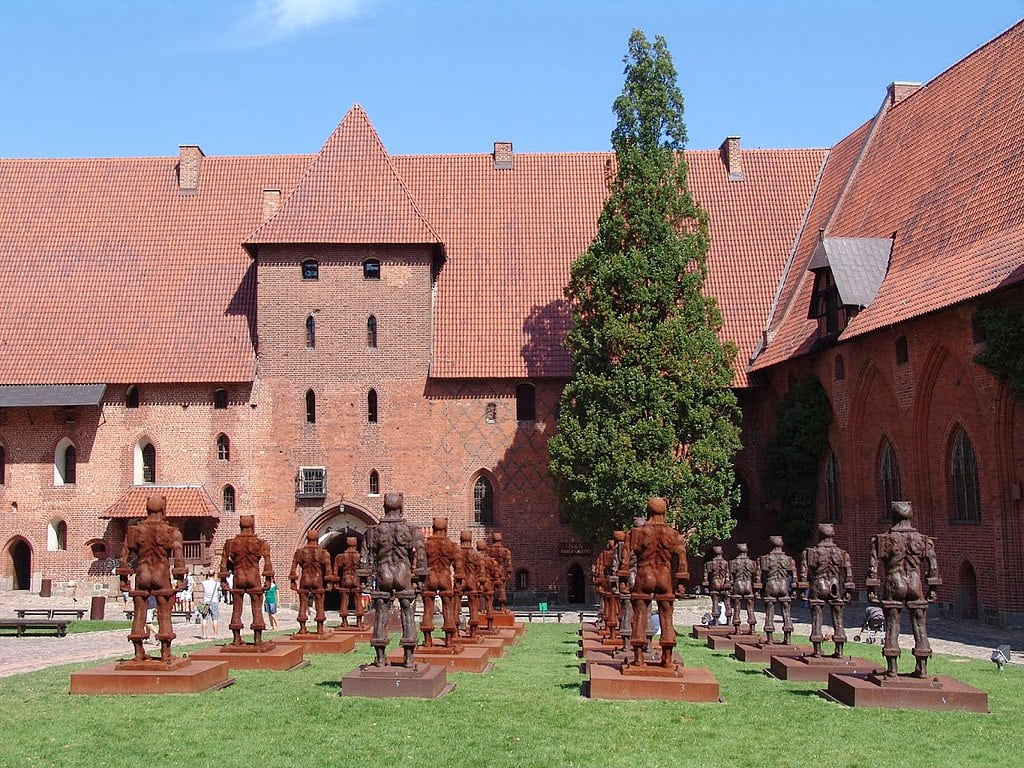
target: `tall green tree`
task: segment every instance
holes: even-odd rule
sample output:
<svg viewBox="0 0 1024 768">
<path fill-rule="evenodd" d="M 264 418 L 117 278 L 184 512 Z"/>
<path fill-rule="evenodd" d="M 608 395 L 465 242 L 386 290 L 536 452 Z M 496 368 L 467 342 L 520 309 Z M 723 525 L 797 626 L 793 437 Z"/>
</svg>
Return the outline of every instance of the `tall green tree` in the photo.
<svg viewBox="0 0 1024 768">
<path fill-rule="evenodd" d="M 728 535 L 732 525 L 730 510 L 738 497 L 731 459 L 739 447 L 739 414 L 732 388 L 734 346 L 719 339 L 722 319 L 714 300 L 702 293 L 707 274 L 708 216 L 688 192 L 682 96 L 666 41 L 660 35 L 651 42 L 636 29 L 629 39 L 624 88 L 612 107 L 618 119 L 611 137 L 617 163 L 608 173 L 609 196 L 600 215 L 597 234 L 587 251 L 574 261 L 566 294 L 574 313 L 566 344 L 572 356 L 574 375 L 562 394 L 558 431 L 550 441 L 550 470 L 560 491 L 563 511 L 579 535 L 599 540 L 644 512 L 648 496 L 666 496 L 670 501 L 669 520 L 684 530 L 693 528 L 692 548 Z"/>
</svg>

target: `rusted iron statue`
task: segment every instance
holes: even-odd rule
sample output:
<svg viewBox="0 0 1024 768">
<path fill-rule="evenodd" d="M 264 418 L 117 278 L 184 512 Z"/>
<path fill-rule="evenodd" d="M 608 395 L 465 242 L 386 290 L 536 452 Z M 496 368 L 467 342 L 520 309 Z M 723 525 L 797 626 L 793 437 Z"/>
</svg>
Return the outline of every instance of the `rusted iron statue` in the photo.
<svg viewBox="0 0 1024 768">
<path fill-rule="evenodd" d="M 887 664 L 886 676 L 896 676 L 900 649 L 898 641 L 901 608 L 905 605 L 909 611 L 914 643 L 913 653 L 916 663 L 912 677 L 921 678 L 927 676 L 927 661 L 932 652 L 927 635 L 926 621 L 928 603 L 937 601 L 937 588 L 941 583 L 933 539 L 913 529 L 911 504 L 906 501 L 891 502 L 894 522 L 889 531 L 872 537 L 867 578 L 865 582 L 869 602 L 881 606 L 885 617 L 885 637 L 882 651 Z"/>
<path fill-rule="evenodd" d="M 829 605 L 835 648 L 832 657 L 842 658 L 846 636 L 844 626 L 844 606 L 851 601 L 855 587 L 850 555 L 834 543 L 834 526 L 828 522 L 818 525 L 819 541 L 815 546 L 804 549 L 801 556 L 799 588 L 806 591 L 811 614 L 811 628 L 810 639 L 813 648 L 812 657 L 822 657 L 824 606 Z"/>
<path fill-rule="evenodd" d="M 746 543 L 737 543 L 738 555 L 729 563 L 730 573 L 730 597 L 734 634 L 740 634 L 741 618 L 741 613 L 746 610 L 748 628 L 747 633 L 752 634 L 756 622 L 754 610 L 754 586 L 756 574 L 756 563 L 748 557 L 748 547 Z"/>
<path fill-rule="evenodd" d="M 511 552 L 503 543 L 503 535 L 499 532 L 491 532 L 491 539 L 488 549 L 488 553 L 500 566 L 501 579 L 495 583 L 495 600 L 498 611 L 504 613 L 507 609 L 507 584 L 512 582 L 514 577 L 513 568 L 513 561 Z"/>
<path fill-rule="evenodd" d="M 361 598 L 369 574 L 365 567 L 364 557 L 358 546 L 358 539 L 352 535 L 345 538 L 345 549 L 335 556 L 333 567 L 335 588 L 340 594 L 339 614 L 341 627 L 349 627 L 348 619 L 350 612 L 354 614 L 355 628 L 362 628 L 365 608 Z"/>
<path fill-rule="evenodd" d="M 500 576 L 500 566 L 488 553 L 488 545 L 484 540 L 480 540 L 476 544 L 478 554 L 482 563 L 481 578 L 479 585 L 481 614 L 488 631 L 492 631 L 494 627 L 494 600 L 496 592 L 496 583 Z"/>
<path fill-rule="evenodd" d="M 711 597 L 711 606 L 712 624 L 717 624 L 721 615 L 721 609 L 724 603 L 727 623 L 731 617 L 730 597 L 731 593 L 731 580 L 729 562 L 723 557 L 723 548 L 717 545 L 712 548 L 713 559 L 705 561 L 702 585 Z"/>
<path fill-rule="evenodd" d="M 660 641 L 661 651 L 660 666 L 671 669 L 677 665 L 672 655 L 676 644 L 676 635 L 673 622 L 673 604 L 676 596 L 682 597 L 688 575 L 685 537 L 665 522 L 665 516 L 668 506 L 667 499 L 654 497 L 648 500 L 646 521 L 643 526 L 635 527 L 629 533 L 630 558 L 635 564 L 635 574 L 632 594 L 633 620 L 631 643 L 633 654 L 632 667 L 644 667 L 648 641 L 648 620 L 652 600 L 656 603 L 661 629 Z"/>
<path fill-rule="evenodd" d="M 366 545 L 368 564 L 374 579 L 371 595 L 375 612 L 373 633 L 370 643 L 374 648 L 376 656 L 374 664 L 379 668 L 389 665 L 385 653 L 388 640 L 387 623 L 391 605 L 396 598 L 399 604 L 402 629 L 400 644 L 403 650 L 403 666 L 410 667 L 414 664 L 413 655 L 417 640 L 414 618 L 415 601 L 419 584 L 427 574 L 427 562 L 423 554 L 423 538 L 419 530 L 408 523 L 403 516 L 403 497 L 402 493 L 390 492 L 384 498 L 384 516 L 377 525 L 369 529 L 366 535 Z"/>
<path fill-rule="evenodd" d="M 134 610 L 132 624 L 128 638 L 134 646 L 134 660 L 141 663 L 150 659 L 142 646 L 146 639 L 147 605 L 149 597 L 156 597 L 157 637 L 160 643 L 160 661 L 171 663 L 170 645 L 176 636 L 172 629 L 172 611 L 175 594 L 183 589 L 186 568 L 184 563 L 183 542 L 180 531 L 165 521 L 164 514 L 166 503 L 165 497 L 153 495 L 147 498 L 146 507 L 147 517 L 138 524 L 128 528 L 121 552 L 120 565 L 115 571 L 120 578 L 122 592 L 128 592 L 132 597 Z M 130 588 L 129 577 L 134 573 L 134 587 Z M 134 569 L 128 564 L 131 559 L 136 562 Z"/>
<path fill-rule="evenodd" d="M 618 616 L 618 597 L 615 590 L 615 583 L 612 577 L 612 566 L 614 558 L 614 549 L 615 543 L 613 539 L 609 539 L 605 547 L 597 556 L 592 567 L 592 579 L 595 591 L 600 599 L 601 603 L 600 620 L 600 633 L 605 636 L 610 636 L 617 626 Z"/>
<path fill-rule="evenodd" d="M 221 560 L 219 576 L 223 591 L 230 592 L 232 599 L 232 614 L 228 627 L 232 633 L 232 646 L 244 646 L 240 633 L 244 625 L 242 619 L 244 595 L 249 594 L 253 619 L 251 625 L 254 635 L 254 644 L 259 649 L 262 645 L 262 633 L 265 628 L 263 605 L 265 591 L 270 588 L 274 574 L 268 541 L 255 536 L 255 518 L 251 515 L 242 515 L 239 519 L 240 533 L 225 542 Z M 262 573 L 260 567 L 261 559 L 263 563 Z"/>
<path fill-rule="evenodd" d="M 767 644 L 773 644 L 775 607 L 779 607 L 782 617 L 783 645 L 789 645 L 794 627 L 793 626 L 791 609 L 792 593 L 798 586 L 798 574 L 795 560 L 783 550 L 783 540 L 781 536 L 770 536 L 772 548 L 770 552 L 757 559 L 757 582 L 756 587 L 765 606 L 764 630 Z"/>
<path fill-rule="evenodd" d="M 319 532 L 311 529 L 306 535 L 306 544 L 295 551 L 292 561 L 289 577 L 291 589 L 298 593 L 299 600 L 297 621 L 299 625 L 298 635 L 310 634 L 306 628 L 310 596 L 313 600 L 316 634 L 323 634 L 326 615 L 324 607 L 325 595 L 328 586 L 333 580 L 332 565 L 330 555 L 318 542 Z"/>
<path fill-rule="evenodd" d="M 627 533 L 621 530 L 615 530 L 612 537 L 614 544 L 612 564 L 614 579 L 612 586 L 618 603 L 619 620 L 618 625 L 618 633 L 622 641 L 621 650 L 628 655 L 631 648 L 632 625 L 633 615 L 631 596 L 634 579 L 634 572 L 631 567 L 632 556 L 628 546 Z"/>
<path fill-rule="evenodd" d="M 467 636 L 474 641 L 479 640 L 480 618 L 480 581 L 482 574 L 483 564 L 473 544 L 472 532 L 464 529 L 460 534 L 460 543 L 456 569 L 457 574 L 461 575 L 458 600 L 461 605 L 462 596 L 466 598 L 468 609 L 468 629 Z"/>
<path fill-rule="evenodd" d="M 458 606 L 456 600 L 456 583 L 462 581 L 462 575 L 458 570 L 459 547 L 447 537 L 448 522 L 447 518 L 433 518 L 432 535 L 424 540 L 424 550 L 427 562 L 427 574 L 422 586 L 423 615 L 420 629 L 423 634 L 423 645 L 430 648 L 433 644 L 432 635 L 434 627 L 435 602 L 439 596 L 441 603 L 442 629 L 445 647 L 455 650 L 459 647 L 458 636 Z"/>
</svg>

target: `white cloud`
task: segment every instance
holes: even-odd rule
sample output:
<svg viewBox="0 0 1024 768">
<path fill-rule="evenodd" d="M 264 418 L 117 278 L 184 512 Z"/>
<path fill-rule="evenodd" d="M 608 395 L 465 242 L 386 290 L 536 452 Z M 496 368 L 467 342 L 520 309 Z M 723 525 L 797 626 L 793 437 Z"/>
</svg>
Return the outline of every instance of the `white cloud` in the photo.
<svg viewBox="0 0 1024 768">
<path fill-rule="evenodd" d="M 350 20 L 359 16 L 372 4 L 373 0 L 255 0 L 252 10 L 239 24 L 234 33 L 235 42 L 245 45 L 258 45 L 293 35 L 303 30 L 318 26 Z"/>
</svg>

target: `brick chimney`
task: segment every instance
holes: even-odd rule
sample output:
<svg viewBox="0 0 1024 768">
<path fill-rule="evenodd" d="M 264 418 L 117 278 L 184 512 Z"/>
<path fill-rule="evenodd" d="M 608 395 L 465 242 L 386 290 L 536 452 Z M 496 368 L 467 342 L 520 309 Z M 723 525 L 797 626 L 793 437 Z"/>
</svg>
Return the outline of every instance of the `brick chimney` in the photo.
<svg viewBox="0 0 1024 768">
<path fill-rule="evenodd" d="M 198 145 L 180 145 L 179 150 L 178 176 L 179 184 L 179 191 L 184 194 L 191 194 L 196 192 L 198 188 L 201 164 L 204 153 Z"/>
<path fill-rule="evenodd" d="M 513 146 L 512 142 L 495 142 L 493 146 L 493 161 L 495 170 L 508 170 L 513 169 Z"/>
<path fill-rule="evenodd" d="M 730 181 L 744 181 L 744 176 L 742 165 L 740 146 L 740 136 L 728 136 L 723 142 L 720 147 L 720 152 L 728 172 L 728 177 Z"/>
<path fill-rule="evenodd" d="M 922 87 L 920 83 L 894 81 L 887 88 L 890 107 L 894 106 L 915 92 Z"/>
<path fill-rule="evenodd" d="M 272 188 L 263 189 L 263 214 L 262 221 L 267 221 L 275 215 L 279 209 L 281 204 L 281 190 Z"/>
</svg>

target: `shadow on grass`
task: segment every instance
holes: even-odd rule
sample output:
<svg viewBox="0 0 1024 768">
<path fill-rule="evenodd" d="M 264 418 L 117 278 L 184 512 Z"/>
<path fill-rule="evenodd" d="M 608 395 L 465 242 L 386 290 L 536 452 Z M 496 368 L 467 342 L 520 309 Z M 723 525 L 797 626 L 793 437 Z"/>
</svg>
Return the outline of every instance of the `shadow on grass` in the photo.
<svg viewBox="0 0 1024 768">
<path fill-rule="evenodd" d="M 335 680 L 329 680 L 316 683 L 317 686 L 321 687 L 336 688 L 340 689 L 342 685 L 341 681 Z"/>
<path fill-rule="evenodd" d="M 741 668 L 736 670 L 738 673 L 746 675 L 752 675 L 763 676 L 764 674 L 762 669 L 745 668 Z"/>
</svg>

